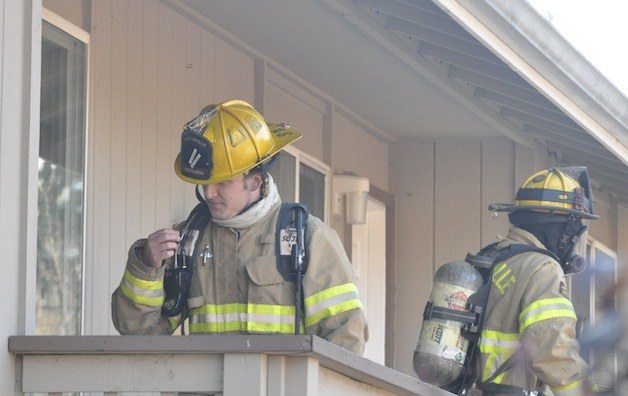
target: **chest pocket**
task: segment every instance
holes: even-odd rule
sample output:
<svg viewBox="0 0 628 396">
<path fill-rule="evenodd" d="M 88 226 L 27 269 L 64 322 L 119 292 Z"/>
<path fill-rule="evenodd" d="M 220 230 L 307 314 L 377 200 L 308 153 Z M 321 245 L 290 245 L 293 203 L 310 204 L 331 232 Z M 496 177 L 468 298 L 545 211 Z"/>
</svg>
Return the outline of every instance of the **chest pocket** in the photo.
<svg viewBox="0 0 628 396">
<path fill-rule="evenodd" d="M 258 286 L 266 286 L 280 284 L 284 282 L 282 275 L 277 271 L 276 264 L 277 260 L 275 255 L 271 256 L 267 256 L 257 257 L 249 261 L 246 265 L 247 273 L 252 283 Z"/>
<path fill-rule="evenodd" d="M 263 256 L 254 258 L 246 264 L 246 270 L 249 277 L 248 294 L 248 298 L 249 304 L 261 305 L 284 306 L 288 306 L 292 307 L 294 304 L 294 282 L 286 282 L 277 269 L 277 259 L 275 255 Z"/>
</svg>

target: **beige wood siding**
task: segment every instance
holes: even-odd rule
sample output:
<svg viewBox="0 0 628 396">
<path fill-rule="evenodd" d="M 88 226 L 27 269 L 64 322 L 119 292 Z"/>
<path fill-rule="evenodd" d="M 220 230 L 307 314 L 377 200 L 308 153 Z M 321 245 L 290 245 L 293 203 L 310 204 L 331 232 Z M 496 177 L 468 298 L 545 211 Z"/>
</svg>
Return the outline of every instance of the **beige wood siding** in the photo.
<svg viewBox="0 0 628 396">
<path fill-rule="evenodd" d="M 91 0 L 74 0 L 70 1 L 66 0 L 42 0 L 42 6 L 58 15 L 62 15 L 67 20 L 86 31 L 90 31 L 91 21 L 91 10 L 90 6 Z"/>
<path fill-rule="evenodd" d="M 346 172 L 369 178 L 371 184 L 383 190 L 388 191 L 388 143 L 370 134 L 361 126 L 342 112 L 338 110 L 334 115 L 333 121 L 332 144 L 332 160 L 335 168 L 340 172 Z"/>
<path fill-rule="evenodd" d="M 505 235 L 508 229 L 507 216 L 501 215 L 494 219 L 488 211 L 488 204 L 494 202 L 511 202 L 518 183 L 515 174 L 515 161 L 516 144 L 504 138 L 485 140 L 441 140 L 403 141 L 391 146 L 390 157 L 396 159 L 391 165 L 391 191 L 397 198 L 397 230 L 396 319 L 395 369 L 413 375 L 412 362 L 413 351 L 418 339 L 423 309 L 431 290 L 433 274 L 442 265 L 451 261 L 464 259 L 468 252 L 475 252 L 484 245 L 497 239 L 497 235 Z M 530 167 L 524 173 L 532 172 Z"/>
<path fill-rule="evenodd" d="M 397 268 L 395 282 L 396 321 L 394 325 L 395 331 L 395 348 L 394 368 L 411 375 L 415 375 L 412 366 L 413 351 L 417 342 L 423 309 L 430 293 L 434 262 L 434 229 L 435 225 L 434 208 L 435 204 L 434 187 L 434 155 L 435 151 L 433 142 L 423 142 L 403 141 L 391 147 L 390 157 L 400 159 L 391 163 L 391 191 L 396 197 L 396 245 Z"/>
<path fill-rule="evenodd" d="M 195 116 L 201 108 L 210 103 L 235 98 L 254 101 L 254 59 L 224 42 L 160 3 L 149 1 L 104 1 L 93 3 L 93 25 L 90 62 L 91 70 L 88 197 L 88 230 L 87 282 L 88 298 L 86 331 L 98 334 L 115 333 L 109 317 L 108 299 L 121 277 L 128 247 L 135 239 L 182 220 L 195 203 L 193 187 L 180 181 L 173 173 L 173 162 L 178 150 L 181 129 L 184 123 Z"/>
<path fill-rule="evenodd" d="M 266 81 L 264 85 L 265 99 L 263 112 L 266 119 L 270 122 L 285 122 L 303 133 L 303 137 L 295 143 L 296 147 L 321 160 L 323 159 L 323 147 L 324 119 L 328 108 L 321 99 L 303 89 L 283 75 L 270 68 L 266 74 Z"/>
</svg>

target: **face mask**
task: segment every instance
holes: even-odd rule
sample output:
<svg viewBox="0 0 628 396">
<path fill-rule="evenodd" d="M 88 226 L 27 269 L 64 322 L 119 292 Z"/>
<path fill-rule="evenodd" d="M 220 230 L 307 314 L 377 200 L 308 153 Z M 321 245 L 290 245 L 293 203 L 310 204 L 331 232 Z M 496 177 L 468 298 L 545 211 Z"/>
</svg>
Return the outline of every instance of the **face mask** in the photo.
<svg viewBox="0 0 628 396">
<path fill-rule="evenodd" d="M 558 239 L 557 248 L 556 252 L 565 275 L 571 275 L 579 273 L 583 271 L 586 264 L 584 257 L 572 253 L 581 235 L 586 231 L 587 227 L 582 224 L 580 220 L 568 220 L 562 233 Z"/>
</svg>

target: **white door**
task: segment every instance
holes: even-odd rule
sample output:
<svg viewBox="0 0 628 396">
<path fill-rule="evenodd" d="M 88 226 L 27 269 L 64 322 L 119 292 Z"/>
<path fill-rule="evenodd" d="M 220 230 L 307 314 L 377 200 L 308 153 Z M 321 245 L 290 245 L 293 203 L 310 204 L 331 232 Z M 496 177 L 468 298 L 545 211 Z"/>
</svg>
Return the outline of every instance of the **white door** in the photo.
<svg viewBox="0 0 628 396">
<path fill-rule="evenodd" d="M 364 356 L 369 359 L 383 365 L 385 365 L 386 297 L 386 209 L 384 204 L 369 197 L 367 205 L 366 224 L 352 226 L 352 261 L 354 268 L 358 290 L 366 313 L 369 329 L 369 339 L 366 345 Z"/>
</svg>

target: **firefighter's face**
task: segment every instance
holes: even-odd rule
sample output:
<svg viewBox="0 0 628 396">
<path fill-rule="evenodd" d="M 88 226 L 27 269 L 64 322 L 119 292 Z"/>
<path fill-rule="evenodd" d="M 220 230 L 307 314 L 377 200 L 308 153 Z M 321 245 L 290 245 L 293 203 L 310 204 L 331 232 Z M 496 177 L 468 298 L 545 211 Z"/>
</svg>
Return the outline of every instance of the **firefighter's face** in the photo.
<svg viewBox="0 0 628 396">
<path fill-rule="evenodd" d="M 213 219 L 226 220 L 234 217 L 243 211 L 260 198 L 261 174 L 255 173 L 248 176 L 242 174 L 221 183 L 215 184 L 204 185 L 203 190 L 204 196 Z"/>
</svg>

